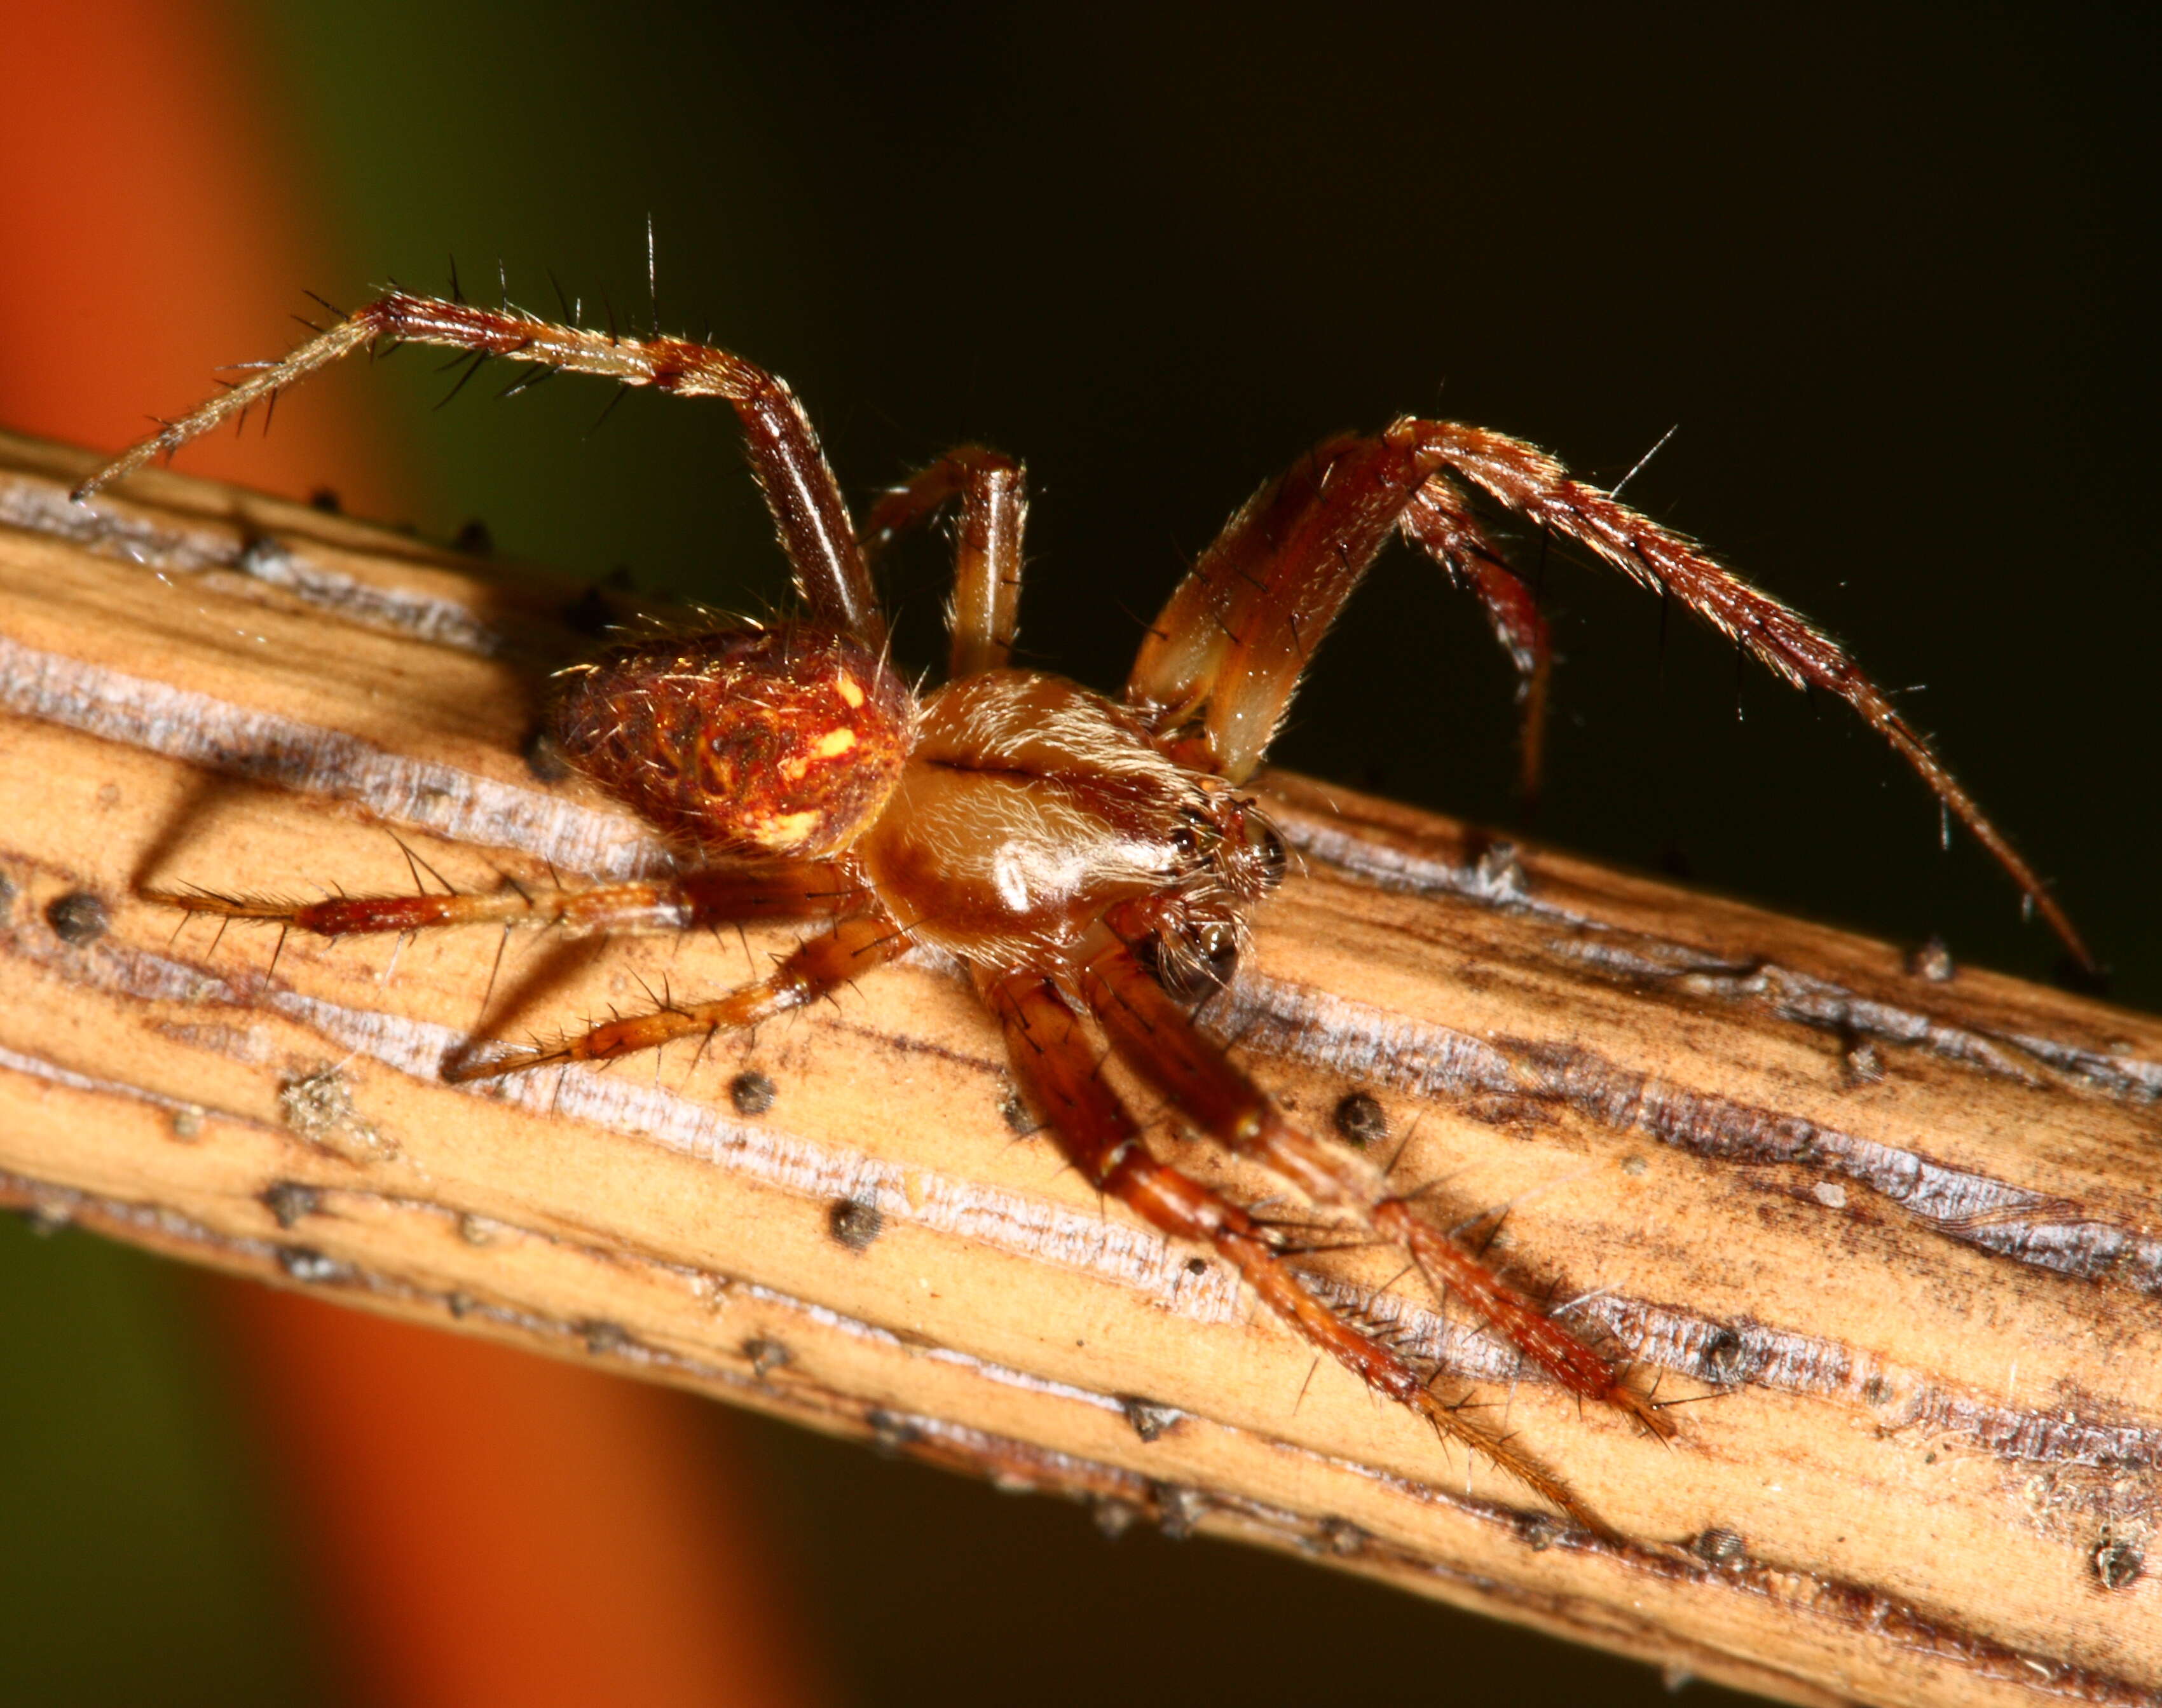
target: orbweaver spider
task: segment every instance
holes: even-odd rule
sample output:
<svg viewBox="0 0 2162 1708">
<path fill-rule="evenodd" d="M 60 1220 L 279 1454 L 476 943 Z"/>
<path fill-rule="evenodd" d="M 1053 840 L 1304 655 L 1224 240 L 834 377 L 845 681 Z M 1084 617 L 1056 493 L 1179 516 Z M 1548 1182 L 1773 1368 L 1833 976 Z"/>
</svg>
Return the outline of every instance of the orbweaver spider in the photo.
<svg viewBox="0 0 2162 1708">
<path fill-rule="evenodd" d="M 1158 1159 L 1100 1068 L 1096 1035 L 1196 1131 L 1267 1166 L 1318 1205 L 1400 1246 L 1436 1292 L 1451 1292 L 1557 1382 L 1667 1437 L 1674 1427 L 1611 1363 L 1432 1224 L 1365 1158 L 1312 1137 L 1193 1023 L 1188 1004 L 1230 976 L 1252 911 L 1284 875 L 1285 849 L 1243 786 L 1257 768 L 1319 640 L 1385 541 L 1397 532 L 1476 593 L 1523 673 L 1533 719 L 1547 667 L 1547 633 L 1534 603 L 1472 510 L 1470 489 L 1684 603 L 1791 684 L 1830 690 L 1881 734 L 1989 850 L 2082 963 L 2089 957 L 2066 917 L 1922 740 L 1837 647 L 1796 614 L 1526 443 L 1475 426 L 1405 417 L 1376 434 L 1329 439 L 1246 502 L 1178 587 L 1144 640 L 1120 700 L 1010 665 L 1026 501 L 1020 463 L 977 446 L 954 450 L 879 499 L 859 534 L 806 416 L 783 382 L 734 353 L 669 337 L 604 335 L 502 309 L 392 291 L 131 450 L 84 485 L 78 499 L 343 356 L 385 340 L 426 343 L 730 403 L 795 575 L 803 614 L 776 624 L 634 641 L 562 674 L 551 730 L 570 764 L 662 833 L 685 858 L 673 878 L 561 892 L 343 897 L 309 904 L 199 893 L 158 895 L 179 909 L 338 936 L 462 923 L 680 930 L 761 917 L 821 922 L 769 977 L 716 998 L 608 1021 L 553 1043 L 452 1059 L 446 1077 L 470 1081 L 552 1064 L 608 1060 L 784 1013 L 919 945 L 953 956 L 1002 1031 L 1013 1069 L 1067 1159 L 1102 1191 L 1163 1232 L 1210 1248 L 1312 1345 L 1590 1527 L 1605 1528 L 1560 1478 L 1443 1400 L 1402 1355 L 1333 1308 L 1296 1268 L 1283 1231 Z M 893 670 L 870 569 L 875 552 L 950 503 L 960 506 L 947 683 L 920 697 Z"/>
</svg>

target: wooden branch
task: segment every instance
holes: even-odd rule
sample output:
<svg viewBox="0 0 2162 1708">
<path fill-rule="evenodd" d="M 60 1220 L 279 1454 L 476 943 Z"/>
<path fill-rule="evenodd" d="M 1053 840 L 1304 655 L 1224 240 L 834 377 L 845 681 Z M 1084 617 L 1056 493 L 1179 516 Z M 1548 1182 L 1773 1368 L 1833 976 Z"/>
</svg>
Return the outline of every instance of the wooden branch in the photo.
<svg viewBox="0 0 2162 1708">
<path fill-rule="evenodd" d="M 2162 1425 L 2162 1023 L 1983 974 L 1905 967 L 1892 949 L 1546 854 L 1481 844 L 1461 827 L 1285 776 L 1269 785 L 1306 870 L 1266 909 L 1251 965 L 1210 1017 L 1317 1129 L 1356 1090 L 1371 1094 L 1444 1217 L 1513 1206 L 1493 1249 L 1689 1407 L 1672 1449 L 1512 1373 L 1495 1344 L 1391 1281 L 1392 1253 L 1329 1258 L 1331 1280 L 1440 1366 L 1485 1380 L 1522 1444 L 1564 1473 L 1629 1543 L 1573 1531 L 1253 1314 L 1223 1273 L 1101 1206 L 1042 1143 L 1014 1143 L 1016 1110 L 990 1027 L 948 971 L 904 965 L 796 1021 L 635 1067 L 453 1089 L 436 1078 L 445 1049 L 478 1026 L 542 1029 L 655 989 L 735 983 L 778 938 L 512 945 L 491 997 L 492 933 L 386 943 L 330 943 L 189 927 L 133 897 L 145 881 L 274 891 L 399 889 L 410 881 L 387 822 L 460 887 L 649 869 L 657 854 L 630 820 L 526 762 L 536 682 L 607 609 L 598 595 L 522 569 L 513 577 L 334 516 L 160 474 L 86 513 L 65 499 L 86 457 L 0 441 L 0 1197 L 181 1257 L 678 1384 L 998 1480 L 1098 1502 L 1104 1515 L 1219 1531 L 1798 1703 L 2162 1700 L 2162 1560 L 2154 1557 Z M 1170 1136 L 1182 1161 L 1256 1199 L 1272 1185 Z"/>
</svg>

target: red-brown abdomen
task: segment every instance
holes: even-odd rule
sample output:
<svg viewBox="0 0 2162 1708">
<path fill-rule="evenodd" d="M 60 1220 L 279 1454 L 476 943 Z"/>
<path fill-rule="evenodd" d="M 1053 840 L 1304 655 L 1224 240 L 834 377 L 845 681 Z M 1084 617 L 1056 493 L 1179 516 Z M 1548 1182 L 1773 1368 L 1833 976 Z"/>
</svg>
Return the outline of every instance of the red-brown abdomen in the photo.
<svg viewBox="0 0 2162 1708">
<path fill-rule="evenodd" d="M 841 852 L 877 817 L 892 791 L 916 736 L 916 702 L 883 658 L 850 636 L 807 625 L 783 626 L 658 639 L 617 649 L 563 675 L 553 732 L 570 763 L 673 840 L 710 857 L 821 857 Z"/>
</svg>

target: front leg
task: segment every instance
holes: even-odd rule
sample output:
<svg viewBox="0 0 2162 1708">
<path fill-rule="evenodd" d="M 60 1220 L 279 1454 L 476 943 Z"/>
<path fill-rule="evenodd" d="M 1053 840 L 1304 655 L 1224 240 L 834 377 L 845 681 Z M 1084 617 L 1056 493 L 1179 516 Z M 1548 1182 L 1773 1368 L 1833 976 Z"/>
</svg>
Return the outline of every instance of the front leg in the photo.
<svg viewBox="0 0 2162 1708">
<path fill-rule="evenodd" d="M 1543 529 L 1581 545 L 1632 579 L 1672 597 L 1792 686 L 1822 688 L 1845 701 L 1917 772 L 1947 812 L 1966 826 L 2086 969 L 2097 965 L 2071 922 L 2036 874 L 1883 693 L 1836 644 L 1791 609 L 1759 591 L 1688 540 L 1570 476 L 1559 462 L 1535 447 L 1500 433 L 1455 423 L 1403 418 L 1377 436 L 1328 441 L 1240 509 L 1173 593 L 1141 647 L 1126 693 L 1182 760 L 1241 781 L 1256 768 L 1320 640 L 1392 528 L 1401 527 L 1431 552 L 1446 556 L 1470 517 L 1455 499 L 1452 475 Z"/>
<path fill-rule="evenodd" d="M 1416 1413 L 1440 1436 L 1470 1448 L 1601 1538 L 1614 1533 L 1559 1476 L 1506 1440 L 1476 1426 L 1460 1404 L 1448 1403 L 1396 1349 L 1346 1319 L 1288 1263 L 1280 1240 L 1248 1211 L 1154 1157 L 1124 1104 L 1102 1076 L 1100 1061 L 1078 1016 L 1051 979 L 1026 971 L 1002 977 L 976 969 L 977 990 L 1001 1026 L 1016 1075 L 1043 1117 L 1062 1153 L 1088 1181 L 1163 1233 L 1213 1249 L 1292 1330 L 1379 1394 Z"/>
<path fill-rule="evenodd" d="M 875 647 L 884 640 L 885 626 L 848 509 L 807 417 L 786 384 L 763 368 L 728 351 L 666 337 L 633 337 L 551 323 L 509 306 L 497 309 L 394 290 L 366 305 L 276 363 L 263 364 L 242 381 L 137 445 L 82 483 L 73 496 L 81 501 L 161 453 L 166 453 L 344 357 L 385 340 L 440 346 L 470 353 L 476 364 L 494 356 L 690 397 L 717 396 L 734 406 L 744 430 L 746 452 L 814 622 L 853 634 Z"/>
<path fill-rule="evenodd" d="M 1287 1119 L 1275 1101 L 1197 1028 L 1122 942 L 1110 938 L 1082 964 L 1078 976 L 1081 993 L 1121 1059 L 1162 1091 L 1193 1131 L 1264 1163 L 1318 1204 L 1351 1214 L 1381 1236 L 1402 1246 L 1439 1298 L 1456 1297 L 1522 1355 L 1574 1393 L 1621 1410 L 1661 1439 L 1673 1437 L 1675 1428 L 1607 1361 L 1422 1215 L 1412 1200 L 1391 1190 L 1381 1172 L 1339 1148 L 1322 1144 Z"/>
</svg>

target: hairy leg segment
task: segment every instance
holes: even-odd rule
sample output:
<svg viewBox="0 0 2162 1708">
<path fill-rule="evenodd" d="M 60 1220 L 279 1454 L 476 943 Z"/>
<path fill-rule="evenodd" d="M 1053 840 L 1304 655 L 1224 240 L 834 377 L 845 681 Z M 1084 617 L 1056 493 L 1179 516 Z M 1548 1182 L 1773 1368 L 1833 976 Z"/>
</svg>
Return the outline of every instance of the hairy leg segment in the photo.
<svg viewBox="0 0 2162 1708">
<path fill-rule="evenodd" d="M 611 1062 L 682 1039 L 750 1029 L 765 1020 L 801 1008 L 906 952 L 911 944 L 906 934 L 881 912 L 871 911 L 846 918 L 798 944 L 769 977 L 740 987 L 717 999 L 684 1004 L 668 1003 L 645 1013 L 618 1017 L 548 1042 L 494 1054 L 453 1057 L 443 1065 L 444 1079 L 457 1084 L 497 1078 L 541 1067 Z"/>
<path fill-rule="evenodd" d="M 1480 600 L 1496 637 L 1518 671 L 1520 707 L 1518 802 L 1526 814 L 1535 808 L 1541 791 L 1545 723 L 1552 658 L 1550 630 L 1531 588 L 1522 580 L 1479 523 L 1461 489 L 1445 476 L 1436 474 L 1418 488 L 1398 520 L 1402 535 Z"/>
<path fill-rule="evenodd" d="M 508 880 L 498 891 L 355 896 L 336 896 L 309 903 L 271 896 L 224 895 L 204 890 L 144 889 L 144 899 L 223 921 L 272 923 L 324 938 L 407 932 L 457 924 L 498 924 L 508 928 L 555 928 L 580 933 L 680 932 L 763 919 L 797 919 L 854 911 L 869 901 L 866 893 L 828 866 L 776 864 L 749 869 L 708 869 L 661 879 L 587 888 L 530 889 Z"/>
<path fill-rule="evenodd" d="M 785 382 L 733 353 L 659 335 L 640 339 L 549 322 L 514 308 L 493 308 L 394 290 L 361 307 L 279 361 L 261 366 L 227 390 L 133 447 L 76 490 L 78 500 L 258 403 L 268 404 L 279 391 L 347 355 L 385 342 L 420 343 L 467 351 L 478 361 L 499 358 L 690 397 L 718 397 L 734 406 L 744 431 L 746 452 L 809 614 L 815 622 L 878 645 L 885 626 L 849 511 L 809 420 Z"/>
</svg>

